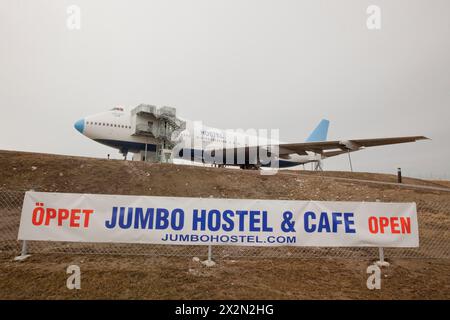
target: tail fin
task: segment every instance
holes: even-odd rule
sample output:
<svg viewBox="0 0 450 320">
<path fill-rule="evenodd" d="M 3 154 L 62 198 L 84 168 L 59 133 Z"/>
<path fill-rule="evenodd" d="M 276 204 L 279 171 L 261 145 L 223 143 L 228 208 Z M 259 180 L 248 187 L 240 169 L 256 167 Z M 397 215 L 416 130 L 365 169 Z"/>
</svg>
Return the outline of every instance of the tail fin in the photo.
<svg viewBox="0 0 450 320">
<path fill-rule="evenodd" d="M 306 140 L 306 142 L 312 142 L 325 141 L 327 140 L 327 136 L 329 124 L 329 120 L 323 119 L 321 121 L 311 134 L 309 136 Z"/>
</svg>

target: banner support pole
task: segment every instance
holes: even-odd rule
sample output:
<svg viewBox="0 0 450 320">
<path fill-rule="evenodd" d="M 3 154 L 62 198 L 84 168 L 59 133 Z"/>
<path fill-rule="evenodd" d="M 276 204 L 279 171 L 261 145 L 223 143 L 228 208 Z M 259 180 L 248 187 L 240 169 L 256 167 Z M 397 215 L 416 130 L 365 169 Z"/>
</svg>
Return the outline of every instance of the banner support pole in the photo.
<svg viewBox="0 0 450 320">
<path fill-rule="evenodd" d="M 208 261 L 212 261 L 212 245 L 208 245 Z"/>
<path fill-rule="evenodd" d="M 15 261 L 22 261 L 30 257 L 30 254 L 28 254 L 28 245 L 27 240 L 22 240 L 22 248 L 21 253 L 20 255 L 15 257 L 14 260 Z M 33 189 L 28 190 L 31 192 L 32 192 L 36 191 Z"/>
<path fill-rule="evenodd" d="M 212 267 L 216 265 L 216 264 L 212 259 L 212 246 L 210 243 L 208 246 L 208 255 L 207 260 L 206 260 L 201 263 L 207 267 Z"/>
<path fill-rule="evenodd" d="M 380 267 L 388 267 L 390 264 L 384 260 L 384 249 L 383 247 L 379 247 L 379 260 L 375 263 Z"/>
<path fill-rule="evenodd" d="M 21 253 L 20 255 L 15 257 L 14 260 L 15 261 L 22 261 L 30 257 L 30 254 L 28 254 L 28 245 L 27 240 L 23 240 L 22 243 L 22 248 Z"/>
</svg>

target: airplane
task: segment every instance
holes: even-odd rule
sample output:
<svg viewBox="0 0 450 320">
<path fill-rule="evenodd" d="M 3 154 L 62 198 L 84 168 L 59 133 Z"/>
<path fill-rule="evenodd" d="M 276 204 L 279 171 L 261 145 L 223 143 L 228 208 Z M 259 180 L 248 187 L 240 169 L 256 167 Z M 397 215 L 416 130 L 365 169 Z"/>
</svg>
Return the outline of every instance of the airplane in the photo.
<svg viewBox="0 0 450 320">
<path fill-rule="evenodd" d="M 231 132 L 205 126 L 199 129 L 183 127 L 175 133 L 172 139 L 176 144 L 172 151 L 173 159 L 186 159 L 196 162 L 216 164 L 220 166 L 238 166 L 242 169 L 258 169 L 265 167 L 287 168 L 310 163 L 316 163 L 315 170 L 322 170 L 322 163 L 324 159 L 343 154 L 348 154 L 351 166 L 350 153 L 370 147 L 412 142 L 429 138 L 422 136 L 411 136 L 368 139 L 334 140 L 327 140 L 329 120 L 322 119 L 305 141 L 298 143 L 285 143 L 264 137 L 255 139 L 254 136 L 239 132 Z M 108 111 L 86 117 L 75 122 L 74 126 L 77 131 L 89 138 L 104 145 L 117 149 L 123 154 L 126 160 L 128 152 L 134 153 L 133 160 L 147 160 L 148 152 L 156 153 L 159 148 L 166 148 L 170 143 L 169 139 L 158 140 L 151 134 L 137 134 L 137 125 L 132 113 L 121 107 L 116 107 Z M 154 124 L 149 121 L 145 126 L 151 128 Z M 231 151 L 232 157 L 224 156 Z M 240 151 L 243 157 L 237 156 Z"/>
</svg>

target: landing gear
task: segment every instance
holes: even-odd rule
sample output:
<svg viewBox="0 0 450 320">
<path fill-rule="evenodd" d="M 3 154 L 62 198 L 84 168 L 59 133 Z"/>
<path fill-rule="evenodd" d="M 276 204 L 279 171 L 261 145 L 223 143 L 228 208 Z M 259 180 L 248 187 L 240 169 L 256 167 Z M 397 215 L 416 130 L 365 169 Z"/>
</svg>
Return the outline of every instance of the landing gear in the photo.
<svg viewBox="0 0 450 320">
<path fill-rule="evenodd" d="M 353 168 L 350 154 L 350 149 L 347 150 L 348 154 L 348 158 L 350 167 L 350 171 L 353 172 Z"/>
<path fill-rule="evenodd" d="M 120 149 L 120 153 L 124 156 L 124 161 L 128 160 L 127 159 L 128 149 Z"/>
<path fill-rule="evenodd" d="M 314 171 L 323 171 L 322 163 L 320 160 L 316 162 L 315 166 Z"/>
</svg>

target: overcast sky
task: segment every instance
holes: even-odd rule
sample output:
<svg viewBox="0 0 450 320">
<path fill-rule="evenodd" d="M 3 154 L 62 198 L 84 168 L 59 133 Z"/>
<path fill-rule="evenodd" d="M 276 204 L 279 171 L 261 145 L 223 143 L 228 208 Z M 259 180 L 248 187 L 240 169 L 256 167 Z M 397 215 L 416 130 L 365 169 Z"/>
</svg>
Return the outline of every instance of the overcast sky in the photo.
<svg viewBox="0 0 450 320">
<path fill-rule="evenodd" d="M 102 157 L 109 153 L 119 156 L 118 152 L 88 139 L 74 130 L 73 123 L 84 116 L 104 111 L 118 105 L 133 107 L 140 103 L 174 106 L 182 117 L 220 128 L 279 128 L 282 141 L 302 143 L 321 118 L 330 119 L 329 139 L 349 139 L 412 135 L 426 135 L 434 140 L 401 145 L 372 148 L 352 154 L 354 169 L 360 171 L 395 173 L 399 165 L 408 176 L 450 178 L 450 0 L 345 1 L 291 0 L 191 0 L 101 1 L 1 0 L 0 6 L 0 100 L 2 119 L 0 127 L 0 149 Z M 67 26 L 67 7 L 73 3 L 81 8 L 81 30 L 70 30 Z M 381 30 L 369 30 L 366 25 L 368 6 L 374 4 L 381 8 Z M 325 170 L 349 170 L 346 155 L 324 161 Z"/>
</svg>

